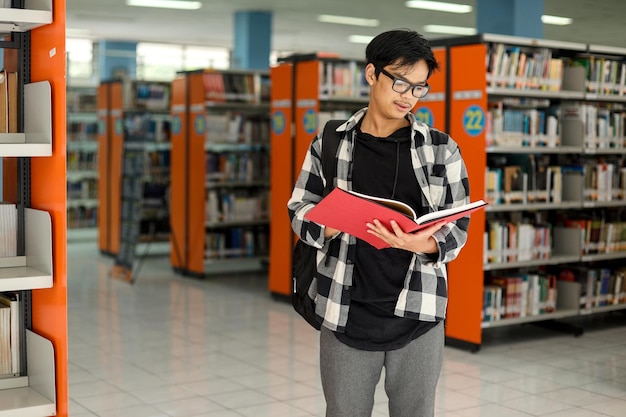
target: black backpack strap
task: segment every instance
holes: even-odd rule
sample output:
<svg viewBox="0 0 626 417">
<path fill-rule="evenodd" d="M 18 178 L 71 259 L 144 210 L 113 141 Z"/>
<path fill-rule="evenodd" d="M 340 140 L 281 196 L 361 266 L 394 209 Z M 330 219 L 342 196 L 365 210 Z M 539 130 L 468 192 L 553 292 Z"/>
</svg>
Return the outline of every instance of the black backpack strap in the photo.
<svg viewBox="0 0 626 417">
<path fill-rule="evenodd" d="M 347 120 L 338 120 L 334 119 L 327 122 L 324 127 L 322 133 L 321 159 L 323 176 L 326 180 L 326 186 L 323 195 L 327 195 L 333 188 L 334 179 L 336 175 L 336 155 L 340 140 L 342 136 L 343 132 L 336 132 L 336 129 Z"/>
</svg>

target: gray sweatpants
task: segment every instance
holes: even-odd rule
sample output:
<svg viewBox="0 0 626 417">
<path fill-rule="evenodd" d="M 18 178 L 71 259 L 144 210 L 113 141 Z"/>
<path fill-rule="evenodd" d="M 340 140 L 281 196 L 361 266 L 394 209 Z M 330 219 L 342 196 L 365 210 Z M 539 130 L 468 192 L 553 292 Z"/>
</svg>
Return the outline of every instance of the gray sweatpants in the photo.
<svg viewBox="0 0 626 417">
<path fill-rule="evenodd" d="M 376 352 L 354 349 L 340 342 L 331 331 L 323 327 L 320 336 L 320 364 L 322 385 L 327 405 L 325 417 L 371 417 L 374 404 L 375 385 L 379 382 L 383 366 L 385 370 L 384 388 L 389 399 L 389 417 L 434 417 L 435 392 L 442 364 L 444 340 L 444 325 L 442 321 L 435 327 L 403 348 L 386 352 Z"/>
</svg>

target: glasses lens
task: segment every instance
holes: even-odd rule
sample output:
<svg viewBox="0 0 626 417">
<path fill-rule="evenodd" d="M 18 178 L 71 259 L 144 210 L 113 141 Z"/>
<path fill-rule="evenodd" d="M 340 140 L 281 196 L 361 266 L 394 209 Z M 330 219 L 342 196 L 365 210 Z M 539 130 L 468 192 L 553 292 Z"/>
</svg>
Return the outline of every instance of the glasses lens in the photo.
<svg viewBox="0 0 626 417">
<path fill-rule="evenodd" d="M 427 95 L 429 91 L 430 87 L 427 85 L 423 86 L 417 85 L 419 86 L 413 86 L 413 88 L 412 92 L 413 96 L 417 98 L 421 98 Z"/>
<path fill-rule="evenodd" d="M 401 94 L 405 93 L 411 88 L 411 84 L 402 80 L 398 79 L 394 79 L 392 86 L 392 89 L 396 92 Z"/>
</svg>

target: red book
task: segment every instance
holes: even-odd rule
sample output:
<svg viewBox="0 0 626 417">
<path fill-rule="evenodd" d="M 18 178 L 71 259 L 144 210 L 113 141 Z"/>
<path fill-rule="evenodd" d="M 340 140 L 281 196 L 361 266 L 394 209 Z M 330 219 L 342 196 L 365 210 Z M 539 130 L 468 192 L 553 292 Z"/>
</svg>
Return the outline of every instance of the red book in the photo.
<svg viewBox="0 0 626 417">
<path fill-rule="evenodd" d="M 336 188 L 304 216 L 309 220 L 341 231 L 352 235 L 369 243 L 378 249 L 389 247 L 382 240 L 367 232 L 367 223 L 372 223 L 374 219 L 378 219 L 381 223 L 391 230 L 390 220 L 395 220 L 402 230 L 407 233 L 412 233 L 439 221 L 451 222 L 464 217 L 488 204 L 481 200 L 461 206 L 430 213 L 418 217 L 411 207 L 399 201 L 365 195 L 352 191 L 347 191 Z"/>
</svg>

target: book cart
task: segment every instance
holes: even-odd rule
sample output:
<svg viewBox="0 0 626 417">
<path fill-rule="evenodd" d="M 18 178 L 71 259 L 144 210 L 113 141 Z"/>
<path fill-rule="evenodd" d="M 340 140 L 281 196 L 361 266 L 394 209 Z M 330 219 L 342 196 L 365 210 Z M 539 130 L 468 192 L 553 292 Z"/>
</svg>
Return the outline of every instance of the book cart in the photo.
<svg viewBox="0 0 626 417">
<path fill-rule="evenodd" d="M 219 71 L 207 69 L 179 73 L 172 83 L 172 99 L 171 114 L 172 120 L 171 207 L 171 240 L 170 263 L 175 271 L 183 275 L 201 277 L 219 273 L 265 270 L 268 261 L 269 195 L 269 121 L 268 112 L 269 78 L 266 72 L 242 70 Z"/>
<path fill-rule="evenodd" d="M 100 83 L 97 94 L 98 138 L 97 160 L 98 168 L 98 248 L 102 254 L 116 256 L 120 249 L 124 219 L 130 216 L 123 216 L 123 207 L 125 198 L 139 199 L 141 215 L 135 220 L 139 231 L 136 237 L 137 245 L 132 245 L 137 254 L 148 253 L 169 253 L 169 212 L 168 198 L 170 175 L 170 150 L 169 123 L 170 83 L 136 80 L 112 80 Z M 135 165 L 137 154 L 143 155 L 141 174 L 134 178 L 138 183 L 131 192 L 124 188 L 124 166 Z"/>
<path fill-rule="evenodd" d="M 20 358 L 19 371 L 0 379 L 0 417 L 68 415 L 67 329 L 66 200 L 65 107 L 65 2 L 61 0 L 13 1 L 13 8 L 3 9 L 0 26 L 7 35 L 0 42 L 5 53 L 4 64 L 6 69 L 17 71 L 19 81 L 18 134 L 1 134 L 0 153 L 3 160 L 3 200 L 17 205 L 18 212 L 17 233 L 17 257 L 4 258 L 0 271 L 0 291 L 14 291 L 20 294 Z"/>
<path fill-rule="evenodd" d="M 449 265 L 449 301 L 446 329 L 446 340 L 476 349 L 481 346 L 483 329 L 533 322 L 563 326 L 559 319 L 626 309 L 624 274 L 626 252 L 623 208 L 626 202 L 624 191 L 624 129 L 626 93 L 623 82 L 626 77 L 625 50 L 584 44 L 485 34 L 476 36 L 434 41 L 433 46 L 444 51 L 446 90 L 446 120 L 443 127 L 459 144 L 468 168 L 472 200 L 483 199 L 491 203 L 485 211 L 472 214 L 468 242 L 458 258 Z M 568 324 L 568 329 L 579 335 L 583 328 Z M 427 101 L 417 105 L 432 108 Z"/>
</svg>

